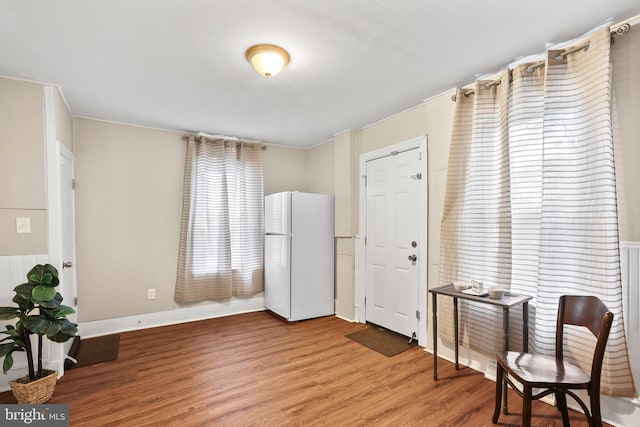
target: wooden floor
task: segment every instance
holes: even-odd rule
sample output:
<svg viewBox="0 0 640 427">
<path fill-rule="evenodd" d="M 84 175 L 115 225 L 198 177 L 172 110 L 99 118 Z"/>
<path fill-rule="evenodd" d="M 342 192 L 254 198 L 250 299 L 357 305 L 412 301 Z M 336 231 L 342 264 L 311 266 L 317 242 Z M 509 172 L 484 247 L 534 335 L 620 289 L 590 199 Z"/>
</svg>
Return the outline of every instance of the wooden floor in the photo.
<svg viewBox="0 0 640 427">
<path fill-rule="evenodd" d="M 256 425 L 331 426 L 490 426 L 494 401 L 495 383 L 484 378 L 483 374 L 468 368 L 455 371 L 452 364 L 443 360 L 439 363 L 440 380 L 435 382 L 432 377 L 432 355 L 417 346 L 389 359 L 343 336 L 364 327 L 331 316 L 287 325 L 264 311 L 246 314 L 126 333 L 122 334 L 119 360 L 112 362 L 72 369 L 59 381 L 51 403 L 69 403 L 72 426 L 234 426 Z M 532 424 L 540 426 L 562 426 L 561 417 L 555 408 L 540 402 L 534 402 Z M 520 425 L 520 399 L 510 395 L 512 415 L 500 417 L 500 425 Z M 587 426 L 584 415 L 571 411 L 571 426 Z M 15 403 L 11 393 L 0 393 L 0 403 Z"/>
</svg>

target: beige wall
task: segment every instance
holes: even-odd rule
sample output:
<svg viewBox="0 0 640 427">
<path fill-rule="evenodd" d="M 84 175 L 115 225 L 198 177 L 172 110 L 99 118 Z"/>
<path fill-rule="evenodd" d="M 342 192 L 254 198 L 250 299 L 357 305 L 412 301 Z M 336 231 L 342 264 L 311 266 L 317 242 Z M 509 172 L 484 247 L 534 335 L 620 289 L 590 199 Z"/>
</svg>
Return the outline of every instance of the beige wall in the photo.
<svg viewBox="0 0 640 427">
<path fill-rule="evenodd" d="M 353 238 L 356 234 L 356 223 L 354 220 L 354 210 L 357 199 L 357 174 L 358 156 L 356 142 L 356 131 L 348 130 L 335 135 L 334 140 L 334 185 L 335 207 L 335 236 L 338 238 Z"/>
<path fill-rule="evenodd" d="M 76 198 L 76 223 L 78 310 L 80 322 L 168 310 L 173 307 L 173 285 L 175 281 L 178 238 L 180 224 L 185 146 L 179 133 L 155 130 L 84 119 L 74 119 Z M 156 288 L 156 300 L 147 300 L 147 288 Z"/>
<path fill-rule="evenodd" d="M 37 255 L 48 253 L 47 242 L 47 211 L 39 209 L 35 210 L 13 209 L 0 208 L 0 256 L 27 255 Z M 29 218 L 31 232 L 23 234 L 16 233 L 16 218 Z"/>
<path fill-rule="evenodd" d="M 624 241 L 631 241 L 640 242 L 640 191 L 638 187 L 640 183 L 640 72 L 640 54 L 640 32 L 632 31 L 627 34 L 617 38 L 612 48 L 614 95 L 614 138 L 616 144 L 616 173 L 618 189 L 620 225 L 620 239 Z"/>
<path fill-rule="evenodd" d="M 333 140 L 334 154 L 333 160 L 334 166 L 335 226 L 335 291 L 335 311 L 337 315 L 346 319 L 355 319 L 355 295 L 354 291 L 355 275 L 354 263 L 355 257 L 355 239 L 356 231 L 354 217 L 357 189 L 357 159 L 356 132 L 352 130 L 346 130 L 335 135 Z"/>
<path fill-rule="evenodd" d="M 306 191 L 325 194 L 334 194 L 334 142 L 331 140 L 305 151 L 306 155 Z"/>
<path fill-rule="evenodd" d="M 307 191 L 306 184 L 306 178 L 307 172 L 306 163 L 307 155 L 305 150 L 272 145 L 269 145 L 263 154 L 265 195 L 285 191 Z"/>
<path fill-rule="evenodd" d="M 15 80 L 0 78 L 0 184 L 0 251 L 0 255 L 42 254 L 47 252 L 46 223 L 45 177 L 44 126 L 44 108 L 43 87 L 37 84 Z M 31 218 L 31 233 L 17 235 L 15 221 L 17 217 Z"/>
<path fill-rule="evenodd" d="M 359 152 L 364 153 L 404 141 L 427 134 L 427 102 L 418 106 L 367 126 L 358 131 Z"/>
<path fill-rule="evenodd" d="M 75 145 L 77 270 L 79 306 L 79 320 L 83 322 L 171 310 L 177 307 L 173 300 L 176 272 L 186 145 L 182 140 L 182 133 L 137 127 L 76 118 L 74 122 Z M 306 162 L 306 151 L 270 145 L 264 153 L 265 193 L 289 190 L 305 190 Z M 147 288 L 156 289 L 156 300 L 147 300 Z"/>
<path fill-rule="evenodd" d="M 428 148 L 428 263 L 428 288 L 440 286 L 439 277 L 440 247 L 440 228 L 443 209 L 451 132 L 453 125 L 453 116 L 455 108 L 455 103 L 451 101 L 451 95 L 456 91 L 451 91 L 434 98 L 426 103 L 427 110 Z"/>
</svg>

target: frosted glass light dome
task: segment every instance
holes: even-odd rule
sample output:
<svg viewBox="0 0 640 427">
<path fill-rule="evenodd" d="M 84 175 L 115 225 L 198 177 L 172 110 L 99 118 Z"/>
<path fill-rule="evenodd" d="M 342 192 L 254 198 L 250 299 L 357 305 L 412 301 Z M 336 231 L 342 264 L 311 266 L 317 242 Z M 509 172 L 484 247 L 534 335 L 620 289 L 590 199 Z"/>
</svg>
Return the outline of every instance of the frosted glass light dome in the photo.
<svg viewBox="0 0 640 427">
<path fill-rule="evenodd" d="M 290 61 L 290 57 L 288 52 L 282 48 L 274 45 L 261 44 L 250 47 L 246 52 L 246 58 L 253 66 L 257 72 L 267 77 L 274 76 L 284 69 Z"/>
</svg>

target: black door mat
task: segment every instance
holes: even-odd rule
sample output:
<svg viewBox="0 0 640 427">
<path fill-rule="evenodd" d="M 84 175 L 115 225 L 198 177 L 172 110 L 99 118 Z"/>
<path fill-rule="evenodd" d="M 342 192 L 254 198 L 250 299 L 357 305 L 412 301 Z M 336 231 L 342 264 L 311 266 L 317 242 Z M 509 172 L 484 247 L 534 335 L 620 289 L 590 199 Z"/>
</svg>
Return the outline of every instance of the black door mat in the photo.
<svg viewBox="0 0 640 427">
<path fill-rule="evenodd" d="M 418 344 L 414 339 L 409 342 L 409 338 L 399 334 L 374 325 L 371 325 L 365 329 L 345 335 L 348 338 L 354 341 L 388 357 L 394 356 Z"/>
<path fill-rule="evenodd" d="M 97 364 L 118 359 L 120 334 L 107 335 L 84 339 L 85 338 L 76 337 L 69 353 L 69 356 L 73 357 L 77 362 L 68 367 L 78 367 Z M 68 369 L 66 365 L 64 369 Z"/>
</svg>

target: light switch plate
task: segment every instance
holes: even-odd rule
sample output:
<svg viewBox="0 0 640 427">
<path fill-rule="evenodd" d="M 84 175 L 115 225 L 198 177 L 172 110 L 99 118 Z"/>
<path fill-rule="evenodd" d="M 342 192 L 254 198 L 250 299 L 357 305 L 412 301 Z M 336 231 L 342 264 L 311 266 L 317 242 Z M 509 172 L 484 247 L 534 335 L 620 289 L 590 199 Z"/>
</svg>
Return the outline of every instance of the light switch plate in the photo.
<svg viewBox="0 0 640 427">
<path fill-rule="evenodd" d="M 16 233 L 20 234 L 29 233 L 31 232 L 31 229 L 30 218 L 28 217 L 24 218 L 16 218 Z"/>
</svg>

